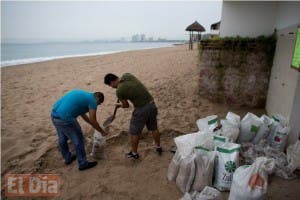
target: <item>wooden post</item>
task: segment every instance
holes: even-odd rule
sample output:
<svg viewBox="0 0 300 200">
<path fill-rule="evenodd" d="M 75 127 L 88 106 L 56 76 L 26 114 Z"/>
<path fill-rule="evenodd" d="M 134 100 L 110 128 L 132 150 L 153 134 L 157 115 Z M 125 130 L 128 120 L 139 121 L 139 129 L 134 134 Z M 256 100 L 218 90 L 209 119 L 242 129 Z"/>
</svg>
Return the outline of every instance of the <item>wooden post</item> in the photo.
<svg viewBox="0 0 300 200">
<path fill-rule="evenodd" d="M 192 35 L 191 31 L 189 31 L 190 35 L 189 48 L 190 51 L 192 48 Z"/>
<path fill-rule="evenodd" d="M 191 50 L 193 50 L 193 38 L 194 40 L 193 35 L 193 31 L 191 31 L 191 37 L 192 35 L 191 39 L 192 37 L 191 42 Z"/>
</svg>

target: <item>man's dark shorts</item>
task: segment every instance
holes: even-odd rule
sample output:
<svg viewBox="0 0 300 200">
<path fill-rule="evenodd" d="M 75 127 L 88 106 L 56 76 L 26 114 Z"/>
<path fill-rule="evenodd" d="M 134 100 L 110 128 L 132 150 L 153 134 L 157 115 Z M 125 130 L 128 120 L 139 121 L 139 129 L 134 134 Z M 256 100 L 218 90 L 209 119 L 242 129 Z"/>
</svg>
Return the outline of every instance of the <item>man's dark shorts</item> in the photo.
<svg viewBox="0 0 300 200">
<path fill-rule="evenodd" d="M 132 117 L 130 123 L 129 133 L 133 135 L 137 135 L 141 133 L 145 125 L 149 131 L 152 131 L 157 130 L 157 108 L 154 102 L 152 102 L 142 107 L 135 108 L 132 114 Z"/>
</svg>

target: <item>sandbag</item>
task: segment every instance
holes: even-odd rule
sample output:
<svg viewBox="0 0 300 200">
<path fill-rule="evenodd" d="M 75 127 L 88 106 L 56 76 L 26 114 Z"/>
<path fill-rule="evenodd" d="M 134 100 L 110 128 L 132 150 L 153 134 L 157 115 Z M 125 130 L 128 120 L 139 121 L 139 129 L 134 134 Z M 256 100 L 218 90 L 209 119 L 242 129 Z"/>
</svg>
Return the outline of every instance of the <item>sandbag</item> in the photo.
<svg viewBox="0 0 300 200">
<path fill-rule="evenodd" d="M 260 118 L 260 119 L 262 122 L 262 124 L 255 137 L 253 138 L 252 143 L 254 144 L 258 144 L 262 139 L 266 139 L 268 136 L 270 132 L 270 130 L 272 123 L 272 119 L 265 115 L 262 115 Z"/>
<path fill-rule="evenodd" d="M 195 177 L 192 186 L 192 191 L 201 191 L 203 190 L 205 186 L 211 186 L 212 184 L 212 179 L 214 167 L 215 152 L 205 148 L 198 146 L 199 147 L 195 147 L 194 151 L 195 155 L 195 161 L 194 159 L 195 165 Z"/>
<path fill-rule="evenodd" d="M 235 142 L 239 135 L 240 130 L 239 128 L 239 124 L 233 123 L 231 121 L 227 120 L 221 120 L 221 126 L 222 124 L 221 133 L 219 133 L 223 136 L 227 137 L 229 140 L 229 142 Z"/>
<path fill-rule="evenodd" d="M 284 151 L 288 137 L 289 131 L 290 130 L 288 126 L 283 127 L 280 123 L 276 123 L 275 127 L 272 132 L 268 140 L 270 146 L 278 150 L 283 151 Z"/>
<path fill-rule="evenodd" d="M 232 112 L 228 112 L 225 118 L 227 119 L 225 120 L 227 120 L 233 124 L 239 127 L 240 127 L 240 116 Z"/>
<path fill-rule="evenodd" d="M 178 200 L 193 200 L 192 196 L 187 192 L 183 194 L 185 195 Z"/>
<path fill-rule="evenodd" d="M 177 150 L 173 157 L 169 165 L 168 170 L 167 177 L 169 181 L 176 181 L 177 176 L 179 171 L 180 165 L 180 163 L 182 159 L 178 151 Z"/>
<path fill-rule="evenodd" d="M 216 147 L 216 157 L 215 161 L 214 180 L 214 187 L 221 191 L 226 191 L 230 190 L 233 174 L 235 170 L 239 165 L 239 156 L 240 146 L 239 144 L 231 143 L 226 143 L 221 146 Z"/>
<path fill-rule="evenodd" d="M 179 188 L 181 192 L 186 193 L 184 192 L 189 192 L 191 188 L 195 175 L 195 164 L 194 160 L 195 158 L 195 154 L 192 154 L 183 159 L 182 160 L 179 167 L 179 171 L 177 176 L 176 179 L 176 184 L 178 188 Z"/>
<path fill-rule="evenodd" d="M 193 133 L 180 136 L 179 136 L 173 139 L 177 147 L 177 151 L 178 151 L 182 158 L 184 158 L 190 155 L 193 151 L 194 147 L 201 145 L 202 146 L 205 148 L 212 150 L 214 149 L 214 147 L 213 134 L 200 132 L 196 132 L 198 133 Z"/>
<path fill-rule="evenodd" d="M 273 172 L 275 165 L 274 160 L 264 157 L 258 157 L 255 161 L 251 166 L 247 165 L 242 166 L 238 168 L 235 172 L 233 176 L 233 180 L 229 197 L 229 200 L 262 200 L 267 193 L 268 179 L 268 174 L 271 174 Z"/>
<path fill-rule="evenodd" d="M 222 198 L 221 194 L 217 189 L 207 186 L 201 191 L 201 193 L 196 195 L 194 199 L 195 200 L 222 200 Z"/>
<path fill-rule="evenodd" d="M 288 167 L 292 172 L 296 170 L 296 169 L 300 169 L 300 142 L 299 140 L 294 144 L 290 145 L 287 149 L 287 155 Z"/>
<path fill-rule="evenodd" d="M 260 128 L 263 123 L 257 116 L 251 113 L 247 113 L 241 122 L 241 130 L 237 141 L 238 143 L 249 142 L 255 137 L 258 132 Z"/>
<path fill-rule="evenodd" d="M 281 124 L 281 126 L 286 127 L 284 126 L 288 126 L 288 122 L 286 118 L 279 114 L 274 114 L 276 115 L 272 115 L 272 119 L 277 122 Z"/>
<path fill-rule="evenodd" d="M 221 146 L 225 143 L 229 141 L 229 139 L 227 137 L 218 135 L 214 135 L 213 138 L 214 144 L 216 149 L 217 146 Z"/>
<path fill-rule="evenodd" d="M 104 136 L 102 136 L 102 134 L 95 130 L 93 137 L 93 140 L 92 153 L 91 153 L 93 158 L 98 159 L 104 159 L 106 158 L 105 151 L 106 144 L 106 140 Z"/>
<path fill-rule="evenodd" d="M 210 115 L 212 116 L 208 116 L 204 118 L 202 118 L 197 120 L 196 123 L 198 127 L 199 131 L 206 132 L 213 132 L 213 131 L 218 125 L 218 116 L 216 115 Z"/>
</svg>

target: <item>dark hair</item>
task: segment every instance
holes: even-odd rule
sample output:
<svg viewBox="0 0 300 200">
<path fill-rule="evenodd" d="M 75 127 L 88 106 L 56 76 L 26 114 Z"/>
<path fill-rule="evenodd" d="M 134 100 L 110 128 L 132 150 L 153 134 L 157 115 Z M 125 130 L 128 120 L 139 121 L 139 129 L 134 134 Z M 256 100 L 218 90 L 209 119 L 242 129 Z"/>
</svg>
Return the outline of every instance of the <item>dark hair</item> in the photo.
<svg viewBox="0 0 300 200">
<path fill-rule="evenodd" d="M 118 80 L 118 76 L 115 75 L 111 73 L 107 74 L 106 74 L 104 78 L 104 82 L 106 85 L 110 85 L 111 82 L 116 80 L 117 78 Z"/>
<path fill-rule="evenodd" d="M 96 92 L 95 91 L 94 96 L 97 100 L 99 103 L 103 103 L 104 101 L 104 94 L 101 92 Z"/>
</svg>

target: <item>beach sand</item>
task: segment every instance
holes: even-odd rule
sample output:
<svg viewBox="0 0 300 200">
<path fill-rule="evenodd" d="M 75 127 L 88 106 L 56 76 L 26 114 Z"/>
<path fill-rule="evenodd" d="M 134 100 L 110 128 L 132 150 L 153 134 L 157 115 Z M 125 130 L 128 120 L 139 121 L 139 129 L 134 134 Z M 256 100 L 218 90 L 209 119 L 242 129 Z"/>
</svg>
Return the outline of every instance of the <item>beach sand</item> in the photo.
<svg viewBox="0 0 300 200">
<path fill-rule="evenodd" d="M 157 200 L 179 199 L 182 195 L 174 183 L 168 182 L 166 178 L 168 165 L 173 155 L 169 151 L 174 144 L 173 138 L 181 134 L 191 133 L 197 130 L 195 121 L 199 118 L 214 114 L 224 117 L 229 110 L 243 116 L 249 111 L 259 115 L 266 112 L 262 109 L 234 108 L 221 104 L 214 104 L 199 95 L 198 82 L 199 68 L 197 58 L 197 51 L 188 51 L 185 45 L 175 47 L 134 51 L 98 56 L 67 58 L 44 62 L 2 68 L 2 124 L 1 128 L 2 136 L 1 144 L 2 148 L 2 182 L 5 173 L 53 173 L 61 175 L 61 196 L 57 199 L 100 199 L 105 200 L 116 199 Z M 50 120 L 50 111 L 54 102 L 68 90 L 78 88 L 90 91 L 102 91 L 105 95 L 105 103 L 98 108 L 97 117 L 101 124 L 113 111 L 116 99 L 114 90 L 104 85 L 103 80 L 106 73 L 114 73 L 121 76 L 125 72 L 133 73 L 137 77 L 145 84 L 155 99 L 159 112 L 158 118 L 162 144 L 165 151 L 161 157 L 157 156 L 154 150 L 151 135 L 144 130 L 139 147 L 141 158 L 139 162 L 126 159 L 124 155 L 129 148 L 127 134 L 132 108 L 119 110 L 115 120 L 108 129 L 107 159 L 99 161 L 97 167 L 83 172 L 78 171 L 76 161 L 69 166 L 65 166 L 58 148 L 56 132 Z M 290 181 L 284 180 L 271 176 L 268 192 L 268 199 L 298 199 L 299 191 L 299 179 Z M 91 151 L 93 130 L 84 121 L 80 120 L 86 140 L 86 149 L 88 155 Z M 224 193 L 225 197 L 229 193 Z"/>
</svg>

